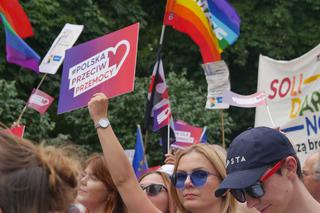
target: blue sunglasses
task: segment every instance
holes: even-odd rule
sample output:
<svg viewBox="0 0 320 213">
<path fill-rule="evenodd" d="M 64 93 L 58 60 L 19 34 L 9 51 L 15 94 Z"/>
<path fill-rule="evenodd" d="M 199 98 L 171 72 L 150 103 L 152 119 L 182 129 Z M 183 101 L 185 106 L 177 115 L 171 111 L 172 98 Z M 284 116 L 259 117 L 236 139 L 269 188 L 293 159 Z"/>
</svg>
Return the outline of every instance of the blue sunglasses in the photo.
<svg viewBox="0 0 320 213">
<path fill-rule="evenodd" d="M 176 172 L 176 173 L 172 175 L 171 179 L 173 184 L 176 188 L 181 189 L 185 187 L 185 182 L 189 175 L 192 183 L 195 187 L 199 187 L 203 185 L 207 182 L 207 178 L 209 175 L 213 175 L 217 177 L 219 177 L 217 174 L 211 173 L 207 171 L 203 170 L 195 170 L 190 173 L 184 172 Z"/>
</svg>

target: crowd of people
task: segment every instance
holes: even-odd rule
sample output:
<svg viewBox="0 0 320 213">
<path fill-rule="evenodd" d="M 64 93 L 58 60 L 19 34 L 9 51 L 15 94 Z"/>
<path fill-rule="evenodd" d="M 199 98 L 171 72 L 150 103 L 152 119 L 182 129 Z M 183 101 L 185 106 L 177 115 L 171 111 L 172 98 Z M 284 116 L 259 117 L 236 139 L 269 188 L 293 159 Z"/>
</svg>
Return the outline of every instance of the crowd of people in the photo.
<svg viewBox="0 0 320 213">
<path fill-rule="evenodd" d="M 166 155 L 165 163 L 175 165 L 167 169 L 163 169 L 147 172 L 137 178 L 129 161 L 108 120 L 108 99 L 102 92 L 94 95 L 87 105 L 103 150 L 103 154 L 93 153 L 82 163 L 71 154 L 67 147 L 57 147 L 41 145 L 36 145 L 26 139 L 19 139 L 6 133 L 0 132 L 0 213 L 52 213 L 64 212 L 75 213 L 129 213 L 152 212 L 175 213 L 204 213 L 208 212 L 227 213 L 283 212 L 288 213 L 320 213 L 320 152 L 309 156 L 302 168 L 292 145 L 287 137 L 280 131 L 266 127 L 259 127 L 248 129 L 233 139 L 228 151 L 217 145 L 197 144 L 172 154 Z"/>
</svg>

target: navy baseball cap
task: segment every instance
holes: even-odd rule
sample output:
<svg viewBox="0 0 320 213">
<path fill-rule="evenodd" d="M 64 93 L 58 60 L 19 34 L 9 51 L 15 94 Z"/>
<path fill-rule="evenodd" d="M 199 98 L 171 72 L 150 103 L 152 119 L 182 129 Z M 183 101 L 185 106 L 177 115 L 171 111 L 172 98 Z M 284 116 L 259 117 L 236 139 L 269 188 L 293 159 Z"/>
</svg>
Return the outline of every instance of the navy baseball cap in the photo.
<svg viewBox="0 0 320 213">
<path fill-rule="evenodd" d="M 232 142 L 227 153 L 227 175 L 221 183 L 215 192 L 215 196 L 218 197 L 222 196 L 228 189 L 242 189 L 250 186 L 256 183 L 269 167 L 273 163 L 291 155 L 295 155 L 296 153 L 292 145 L 287 137 L 279 131 L 268 127 L 256 127 L 245 131 L 236 137 Z"/>
</svg>

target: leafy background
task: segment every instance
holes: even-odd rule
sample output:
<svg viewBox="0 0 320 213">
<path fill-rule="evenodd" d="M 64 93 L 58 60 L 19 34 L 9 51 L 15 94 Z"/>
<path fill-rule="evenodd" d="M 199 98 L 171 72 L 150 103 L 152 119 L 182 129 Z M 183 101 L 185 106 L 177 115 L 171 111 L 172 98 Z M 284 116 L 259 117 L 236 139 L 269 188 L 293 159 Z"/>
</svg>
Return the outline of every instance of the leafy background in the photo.
<svg viewBox="0 0 320 213">
<path fill-rule="evenodd" d="M 77 44 L 93 39 L 134 23 L 140 21 L 139 46 L 136 73 L 135 89 L 133 93 L 124 95 L 111 100 L 110 107 L 110 119 L 118 137 L 125 148 L 133 148 L 135 143 L 136 125 L 143 123 L 148 88 L 152 67 L 155 62 L 166 1 L 143 0 L 79 0 L 75 1 L 67 0 L 22 0 L 20 1 L 29 17 L 35 33 L 34 37 L 26 39 L 27 43 L 43 57 L 62 28 L 65 23 L 83 24 L 85 28 L 79 39 Z M 256 92 L 259 53 L 276 59 L 291 60 L 310 50 L 320 42 L 320 0 L 230 0 L 241 18 L 241 32 L 239 40 L 233 45 L 227 48 L 223 54 L 223 58 L 229 66 L 232 90 L 237 93 L 245 95 Z M 201 58 L 198 48 L 186 35 L 167 27 L 165 32 L 163 52 L 164 65 L 174 118 L 183 120 L 194 125 L 208 127 L 208 136 L 210 143 L 221 143 L 221 111 L 217 110 L 211 111 L 204 109 L 207 85 L 201 66 Z M 31 109 L 27 109 L 22 119 L 22 123 L 26 124 L 26 137 L 39 142 L 44 140 L 50 143 L 57 144 L 69 142 L 75 143 L 83 147 L 88 153 L 101 150 L 93 125 L 86 108 L 61 115 L 56 115 L 62 67 L 57 74 L 48 76 L 40 89 L 55 97 L 55 101 L 47 113 L 43 116 Z M 17 119 L 31 92 L 38 84 L 42 76 L 14 65 L 5 62 L 5 43 L 1 41 L 0 62 L 0 121 L 10 126 Z M 227 144 L 238 134 L 245 129 L 254 125 L 254 109 L 231 108 L 223 111 L 225 135 Z M 149 132 L 147 150 L 151 166 L 162 162 L 161 150 L 158 142 L 159 136 Z M 5 40 L 3 27 L 1 27 L 2 41 Z"/>
</svg>

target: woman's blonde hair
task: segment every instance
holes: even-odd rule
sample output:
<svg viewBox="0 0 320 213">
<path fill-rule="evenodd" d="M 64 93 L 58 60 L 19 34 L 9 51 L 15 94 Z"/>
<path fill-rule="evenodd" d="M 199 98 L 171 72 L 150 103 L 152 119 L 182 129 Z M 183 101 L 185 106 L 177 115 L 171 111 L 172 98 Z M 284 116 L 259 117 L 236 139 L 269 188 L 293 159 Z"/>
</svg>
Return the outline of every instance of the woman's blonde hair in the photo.
<svg viewBox="0 0 320 213">
<path fill-rule="evenodd" d="M 217 149 L 217 148 L 211 145 L 201 144 L 196 144 L 184 150 L 180 151 L 177 157 L 174 169 L 174 173 L 176 173 L 177 169 L 177 168 L 182 157 L 190 153 L 195 152 L 196 152 L 204 156 L 211 164 L 215 169 L 220 176 L 221 180 L 219 181 L 222 181 L 226 176 L 226 166 L 225 161 L 226 157 L 222 149 Z M 222 197 L 221 213 L 235 213 L 236 211 L 236 202 L 232 195 L 228 192 L 227 192 L 225 196 Z M 175 187 L 173 186 L 172 185 L 173 190 L 172 190 L 174 198 L 178 208 L 178 212 L 182 212 L 185 213 L 189 211 L 183 206 L 178 197 L 178 195 Z M 214 192 L 213 191 L 212 196 L 214 196 Z"/>
<path fill-rule="evenodd" d="M 86 160 L 84 164 L 84 168 L 85 168 L 90 165 L 92 170 L 93 175 L 105 185 L 108 191 L 107 197 L 106 200 L 106 206 L 105 213 L 126 213 L 127 209 L 115 185 L 112 180 L 110 173 L 106 165 L 106 163 L 105 159 L 103 155 L 98 153 L 93 153 L 95 154 L 90 155 L 88 159 Z"/>
<path fill-rule="evenodd" d="M 176 205 L 175 205 L 172 193 L 171 181 L 169 175 L 167 173 L 159 171 L 150 171 L 152 172 L 148 172 L 140 176 L 138 181 L 140 182 L 143 178 L 151 174 L 156 174 L 160 175 L 164 183 L 164 184 L 168 191 L 169 208 L 167 212 L 170 213 L 174 213 L 176 208 Z"/>
<path fill-rule="evenodd" d="M 67 156 L 64 148 L 56 148 L 52 146 L 36 145 L 27 140 L 18 138 L 0 131 L 0 207 L 5 213 L 36 212 L 41 212 L 45 213 L 53 211 L 64 212 L 73 201 L 76 195 L 78 171 L 79 167 L 78 163 Z"/>
</svg>

